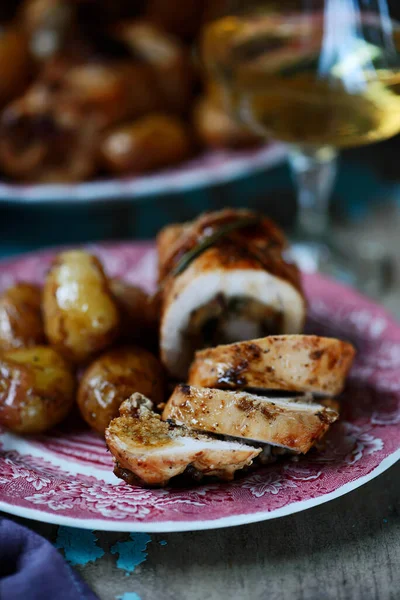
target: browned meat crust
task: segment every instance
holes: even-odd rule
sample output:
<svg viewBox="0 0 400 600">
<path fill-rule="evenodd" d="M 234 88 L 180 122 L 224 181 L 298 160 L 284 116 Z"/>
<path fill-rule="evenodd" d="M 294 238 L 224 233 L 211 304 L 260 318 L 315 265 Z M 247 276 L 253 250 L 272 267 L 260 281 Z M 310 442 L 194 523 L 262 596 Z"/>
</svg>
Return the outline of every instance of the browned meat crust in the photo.
<svg viewBox="0 0 400 600">
<path fill-rule="evenodd" d="M 253 459 L 260 454 L 261 449 L 235 442 L 226 442 L 201 434 L 195 433 L 184 427 L 179 427 L 170 422 L 161 421 L 161 417 L 150 410 L 148 400 L 139 394 L 135 394 L 121 405 L 120 416 L 112 421 L 106 431 L 106 442 L 116 462 L 115 474 L 131 484 L 150 486 L 164 486 L 174 477 L 186 472 L 196 477 L 200 475 L 215 476 L 224 480 L 231 480 L 235 472 L 251 464 Z"/>
<path fill-rule="evenodd" d="M 328 395 L 338 395 L 342 390 L 356 351 L 352 345 L 337 339 L 302 335 L 283 335 L 281 336 L 271 336 L 261 339 L 236 343 L 198 351 L 190 370 L 189 383 L 198 386 L 226 389 L 260 388 L 302 392 L 307 391 Z"/>
<path fill-rule="evenodd" d="M 158 238 L 159 264 L 159 281 L 162 282 L 171 272 L 182 257 L 208 236 L 229 224 L 245 218 L 257 217 L 256 213 L 246 210 L 225 209 L 225 210 L 204 214 L 194 221 L 183 225 L 177 228 L 176 224 L 166 235 L 162 232 Z M 264 266 L 268 271 L 272 261 L 271 253 L 280 253 L 286 245 L 285 236 L 272 221 L 260 215 L 257 224 L 230 233 L 214 245 L 225 247 L 227 239 L 231 242 L 225 251 L 226 256 L 230 253 L 232 245 L 238 248 L 236 252 L 242 251 L 243 258 L 253 257 L 253 261 Z M 164 242 L 168 239 L 168 245 Z"/>
<path fill-rule="evenodd" d="M 193 429 L 248 439 L 268 444 L 281 446 L 297 452 L 306 453 L 318 439 L 324 435 L 330 426 L 338 417 L 338 412 L 319 404 L 306 403 L 301 399 L 292 399 L 264 398 L 243 392 L 236 392 L 197 387 L 186 385 L 178 385 L 163 411 L 163 419 L 170 419 Z"/>
</svg>

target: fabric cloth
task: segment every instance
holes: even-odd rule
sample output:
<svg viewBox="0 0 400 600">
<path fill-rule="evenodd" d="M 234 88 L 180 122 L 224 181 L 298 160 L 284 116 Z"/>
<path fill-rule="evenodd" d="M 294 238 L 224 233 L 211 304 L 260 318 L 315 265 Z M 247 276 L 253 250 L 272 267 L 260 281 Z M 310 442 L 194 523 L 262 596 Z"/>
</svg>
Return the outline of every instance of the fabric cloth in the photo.
<svg viewBox="0 0 400 600">
<path fill-rule="evenodd" d="M 67 564 L 59 552 L 53 547 L 51 543 L 32 531 L 10 520 L 0 518 L 0 600 L 98 600 L 97 596 L 93 593 L 81 579 Z"/>
</svg>

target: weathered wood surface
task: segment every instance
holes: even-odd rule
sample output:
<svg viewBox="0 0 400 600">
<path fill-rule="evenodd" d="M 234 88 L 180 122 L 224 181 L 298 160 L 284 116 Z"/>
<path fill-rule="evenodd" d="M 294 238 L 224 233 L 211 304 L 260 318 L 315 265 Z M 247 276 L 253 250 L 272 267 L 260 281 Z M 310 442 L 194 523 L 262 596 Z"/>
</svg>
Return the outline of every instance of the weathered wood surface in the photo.
<svg viewBox="0 0 400 600">
<path fill-rule="evenodd" d="M 118 556 L 109 552 L 116 542 L 128 539 L 128 534 L 95 532 L 100 546 L 105 552 L 103 557 L 85 565 L 75 567 L 102 600 L 114 600 L 129 592 L 137 594 L 141 600 L 248 600 L 398 600 L 400 596 L 400 463 L 378 478 L 346 496 L 316 508 L 284 518 L 251 525 L 213 531 L 152 535 L 147 547 L 146 560 L 129 575 L 115 563 Z M 29 526 L 54 541 L 57 535 L 57 527 L 24 521 Z M 167 541 L 166 545 L 160 545 L 159 541 Z"/>
</svg>

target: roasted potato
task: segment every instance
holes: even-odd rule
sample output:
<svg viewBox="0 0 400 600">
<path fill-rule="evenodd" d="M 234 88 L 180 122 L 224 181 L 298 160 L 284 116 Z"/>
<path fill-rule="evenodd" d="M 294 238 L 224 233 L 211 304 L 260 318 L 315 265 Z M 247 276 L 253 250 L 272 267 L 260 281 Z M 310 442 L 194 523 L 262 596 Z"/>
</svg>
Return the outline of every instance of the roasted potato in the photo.
<svg viewBox="0 0 400 600">
<path fill-rule="evenodd" d="M 1 108 L 23 91 L 29 80 L 31 63 L 30 65 L 30 59 L 28 41 L 23 32 L 11 25 L 0 31 L 0 106 Z"/>
<path fill-rule="evenodd" d="M 157 344 L 157 333 L 159 321 L 158 313 L 155 299 L 149 295 L 140 288 L 129 284 L 120 279 L 111 279 L 110 284 L 111 290 L 116 300 L 119 309 L 121 320 L 121 337 L 127 342 L 135 342 L 147 348 L 156 348 Z"/>
<path fill-rule="evenodd" d="M 188 109 L 193 90 L 194 76 L 193 70 L 187 49 L 175 36 L 166 33 L 159 28 L 149 23 L 142 21 L 121 22 L 115 29 L 115 35 L 129 46 L 132 50 L 133 56 L 138 57 L 146 63 L 152 70 L 158 91 L 162 98 L 164 107 L 169 111 L 180 114 Z"/>
<path fill-rule="evenodd" d="M 0 118 L 0 166 L 3 172 L 22 181 L 33 181 L 45 183 L 54 182 L 73 182 L 82 180 L 93 175 L 96 167 L 97 149 L 100 138 L 99 126 L 95 116 L 88 117 L 74 105 L 70 103 L 66 104 L 58 101 L 49 87 L 41 83 L 36 83 L 23 95 L 7 106 Z"/>
<path fill-rule="evenodd" d="M 50 343 L 66 358 L 75 363 L 84 363 L 111 344 L 119 333 L 119 312 L 101 264 L 97 258 L 81 250 L 72 250 L 61 253 L 57 256 L 46 278 L 43 293 L 43 313 L 46 334 Z"/>
<path fill-rule="evenodd" d="M 41 290 L 39 286 L 22 283 L 20 283 L 7 289 L 0 298 L 0 351 L 5 351 L 14 349 L 35 346 L 45 343 L 45 338 L 44 329 L 41 312 Z"/>
<path fill-rule="evenodd" d="M 19 20 L 23 29 L 28 35 L 30 39 L 30 46 L 35 59 L 44 60 L 53 55 L 61 48 L 67 33 L 72 23 L 74 14 L 72 5 L 64 0 L 25 0 L 19 12 Z"/>
<path fill-rule="evenodd" d="M 254 146 L 260 143 L 261 138 L 251 131 L 246 127 L 233 119 L 226 111 L 220 103 L 213 97 L 206 96 L 197 101 L 194 107 L 193 118 L 194 129 L 201 142 L 207 146 L 218 148 L 237 148 Z"/>
<path fill-rule="evenodd" d="M 161 104 L 154 77 L 146 65 L 127 61 L 77 63 L 64 57 L 58 57 L 47 62 L 38 80 L 21 96 L 8 105 L 0 117 L 0 166 L 7 175 L 24 181 L 53 182 L 73 182 L 86 179 L 94 174 L 97 168 L 98 150 L 105 129 L 124 119 L 135 118 L 150 110 L 156 110 Z"/>
<path fill-rule="evenodd" d="M 75 381 L 71 368 L 65 360 L 52 348 L 43 346 L 36 347 L 5 352 L 0 355 L 0 424 L 17 433 L 31 434 L 44 432 L 63 420 L 73 405 L 75 397 L 74 393 Z"/>
<path fill-rule="evenodd" d="M 189 134 L 184 124 L 174 117 L 161 114 L 151 114 L 129 124 L 116 128 L 105 135 L 100 150 L 100 159 L 104 166 L 110 171 L 117 174 L 140 173 L 174 164 L 188 158 L 191 153 L 191 143 Z"/>
<path fill-rule="evenodd" d="M 164 399 L 164 374 L 160 363 L 153 355 L 146 350 L 133 346 L 125 346 L 110 351 L 102 355 L 86 370 L 79 384 L 77 400 L 82 415 L 89 425 L 100 433 L 104 433 L 111 420 L 118 415 L 119 405 L 133 393 L 138 392 L 146 396 L 156 404 L 161 403 Z"/>
<path fill-rule="evenodd" d="M 78 105 L 88 116 L 95 115 L 99 122 L 100 127 L 108 127 L 125 119 L 136 118 L 150 111 L 161 108 L 162 104 L 154 77 L 149 67 L 138 61 L 95 61 L 73 66 L 67 69 L 62 79 L 62 87 L 58 94 L 66 104 Z"/>
</svg>

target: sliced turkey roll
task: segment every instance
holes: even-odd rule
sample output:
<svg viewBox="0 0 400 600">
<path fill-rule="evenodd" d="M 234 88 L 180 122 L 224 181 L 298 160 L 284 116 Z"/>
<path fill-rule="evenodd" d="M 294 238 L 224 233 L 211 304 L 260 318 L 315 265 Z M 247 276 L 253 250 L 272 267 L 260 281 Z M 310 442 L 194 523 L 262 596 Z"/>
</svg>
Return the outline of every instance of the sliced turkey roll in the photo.
<svg viewBox="0 0 400 600">
<path fill-rule="evenodd" d="M 224 480 L 232 480 L 236 471 L 252 464 L 253 459 L 261 453 L 261 449 L 236 441 L 224 441 L 202 434 L 195 433 L 184 427 L 177 426 L 168 422 L 163 422 L 159 416 L 151 410 L 152 403 L 141 394 L 134 394 L 131 398 L 122 403 L 120 410 L 120 416 L 111 422 L 105 433 L 106 442 L 115 460 L 114 474 L 131 484 L 150 486 L 164 486 L 173 477 L 186 472 L 196 479 L 204 475 L 215 476 Z"/>
<path fill-rule="evenodd" d="M 243 392 L 237 392 L 197 387 L 182 384 L 176 387 L 163 412 L 163 419 L 170 419 L 177 423 L 196 430 L 236 437 L 281 447 L 304 454 L 325 434 L 329 427 L 339 416 L 335 410 L 317 403 L 313 403 L 301 397 L 281 398 L 267 398 Z"/>
<path fill-rule="evenodd" d="M 339 394 L 343 388 L 356 351 L 352 345 L 337 339 L 308 335 L 281 335 L 216 347 L 197 352 L 189 373 L 189 383 L 196 386 L 226 389 L 258 388 L 263 389 L 276 389 L 288 391 L 309 392 L 331 396 Z"/>
<path fill-rule="evenodd" d="M 249 211 L 224 210 L 218 213 L 211 213 L 188 225 L 168 227 L 158 237 L 158 248 L 160 268 L 159 278 L 161 303 L 161 321 L 160 342 L 162 359 L 170 374 L 178 378 L 185 378 L 196 349 L 260 337 L 268 334 L 299 333 L 302 329 L 305 317 L 305 302 L 297 267 L 285 261 L 283 254 L 285 243 L 283 235 L 269 220 Z"/>
</svg>

